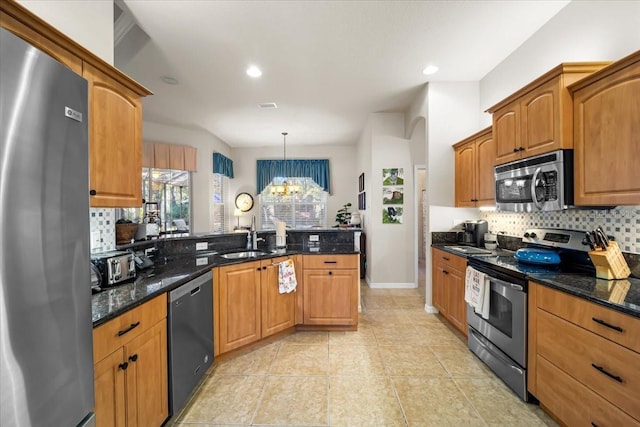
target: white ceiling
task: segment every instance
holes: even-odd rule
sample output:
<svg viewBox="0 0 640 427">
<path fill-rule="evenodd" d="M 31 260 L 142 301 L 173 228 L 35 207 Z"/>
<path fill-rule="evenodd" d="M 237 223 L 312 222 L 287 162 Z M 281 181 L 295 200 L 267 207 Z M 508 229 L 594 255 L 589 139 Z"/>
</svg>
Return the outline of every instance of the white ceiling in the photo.
<svg viewBox="0 0 640 427">
<path fill-rule="evenodd" d="M 479 81 L 567 4 L 569 0 L 557 1 L 212 1 L 125 0 L 126 7 L 151 40 L 121 69 L 155 93 L 144 102 L 144 120 L 211 132 L 232 147 L 254 147 L 282 144 L 281 131 L 288 131 L 287 144 L 355 144 L 363 128 L 368 113 L 405 110 L 426 81 Z M 252 79 L 244 73 L 250 63 L 259 66 L 263 72 L 262 78 Z M 435 63 L 441 70 L 433 76 L 422 75 L 422 68 Z M 167 85 L 159 79 L 165 74 L 180 80 L 177 86 Z M 258 103 L 277 102 L 278 110 L 259 110 Z"/>
</svg>

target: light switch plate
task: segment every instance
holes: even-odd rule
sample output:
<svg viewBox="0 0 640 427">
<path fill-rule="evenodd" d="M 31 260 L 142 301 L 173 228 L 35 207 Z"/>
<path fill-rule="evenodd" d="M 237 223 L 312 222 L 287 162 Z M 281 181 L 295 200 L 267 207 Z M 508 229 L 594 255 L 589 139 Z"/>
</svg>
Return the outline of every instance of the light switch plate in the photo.
<svg viewBox="0 0 640 427">
<path fill-rule="evenodd" d="M 208 262 L 208 257 L 198 257 L 200 258 L 196 258 L 196 266 L 199 266 L 206 265 L 210 262 Z"/>
<path fill-rule="evenodd" d="M 206 242 L 197 242 L 196 245 L 196 250 L 207 250 L 208 248 L 208 243 Z"/>
</svg>

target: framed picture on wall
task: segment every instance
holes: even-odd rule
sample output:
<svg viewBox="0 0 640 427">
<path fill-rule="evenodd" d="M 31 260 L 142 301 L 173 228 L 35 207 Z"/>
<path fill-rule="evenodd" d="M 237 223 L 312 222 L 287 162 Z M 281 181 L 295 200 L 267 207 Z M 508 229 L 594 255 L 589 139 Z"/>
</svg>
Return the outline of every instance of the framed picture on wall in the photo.
<svg viewBox="0 0 640 427">
<path fill-rule="evenodd" d="M 404 168 L 383 168 L 382 170 L 383 180 L 382 185 L 387 186 L 404 185 Z"/>
<path fill-rule="evenodd" d="M 361 192 L 358 196 L 358 210 L 362 211 L 366 210 L 366 194 L 365 192 Z"/>
<path fill-rule="evenodd" d="M 389 206 L 384 208 L 383 209 L 382 216 L 382 220 L 383 224 L 403 224 L 403 206 Z"/>
<path fill-rule="evenodd" d="M 359 177 L 359 192 L 363 192 L 364 190 L 364 173 L 361 173 Z"/>
<path fill-rule="evenodd" d="M 403 191 L 403 187 L 387 186 L 382 188 L 383 196 L 383 205 L 398 204 L 402 205 L 404 196 Z"/>
</svg>

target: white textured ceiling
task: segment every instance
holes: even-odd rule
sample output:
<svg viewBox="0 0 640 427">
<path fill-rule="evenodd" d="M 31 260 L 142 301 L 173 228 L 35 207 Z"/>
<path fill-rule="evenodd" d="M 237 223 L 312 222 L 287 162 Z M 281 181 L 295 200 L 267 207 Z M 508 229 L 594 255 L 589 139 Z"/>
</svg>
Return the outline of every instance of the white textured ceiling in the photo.
<svg viewBox="0 0 640 427">
<path fill-rule="evenodd" d="M 368 113 L 405 110 L 426 81 L 478 81 L 497 65 L 566 5 L 569 1 L 211 1 L 125 0 L 125 4 L 139 25 L 151 39 L 122 70 L 155 92 L 144 103 L 144 120 L 210 131 L 232 147 L 281 145 L 281 131 L 288 131 L 287 144 L 355 144 L 362 130 Z M 244 73 L 249 64 L 257 64 L 264 72 L 260 79 L 251 79 Z M 437 64 L 441 70 L 433 76 L 422 75 L 422 69 L 429 64 Z M 172 87 L 160 81 L 162 74 L 178 78 L 180 84 Z M 261 110 L 257 104 L 276 101 L 278 110 Z"/>
</svg>

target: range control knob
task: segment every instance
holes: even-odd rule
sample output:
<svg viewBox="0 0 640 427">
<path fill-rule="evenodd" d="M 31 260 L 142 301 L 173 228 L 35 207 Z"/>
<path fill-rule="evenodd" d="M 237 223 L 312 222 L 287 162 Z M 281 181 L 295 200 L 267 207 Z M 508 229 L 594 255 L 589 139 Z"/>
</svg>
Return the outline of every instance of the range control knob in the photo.
<svg viewBox="0 0 640 427">
<path fill-rule="evenodd" d="M 536 233 L 532 232 L 531 234 L 530 232 L 530 238 L 535 239 L 537 237 Z"/>
<path fill-rule="evenodd" d="M 531 235 L 527 232 L 524 233 L 524 238 L 529 238 L 530 236 Z"/>
</svg>

